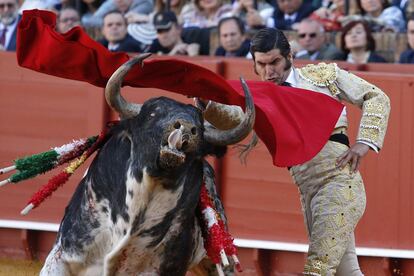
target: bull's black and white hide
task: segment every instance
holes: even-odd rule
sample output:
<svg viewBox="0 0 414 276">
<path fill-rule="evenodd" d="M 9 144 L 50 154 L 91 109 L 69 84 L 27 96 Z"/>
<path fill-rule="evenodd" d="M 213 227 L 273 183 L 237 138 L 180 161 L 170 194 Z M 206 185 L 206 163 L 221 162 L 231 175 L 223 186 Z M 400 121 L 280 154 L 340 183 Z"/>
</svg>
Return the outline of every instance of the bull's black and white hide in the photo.
<svg viewBox="0 0 414 276">
<path fill-rule="evenodd" d="M 166 98 L 157 98 L 147 102 L 137 117 L 123 121 L 112 132 L 112 136 L 102 149 L 90 167 L 87 174 L 78 187 L 67 209 L 59 231 L 57 242 L 42 271 L 46 275 L 111 275 L 115 272 L 128 275 L 135 275 L 138 271 L 163 275 L 183 275 L 191 264 L 197 264 L 204 256 L 203 244 L 195 214 L 203 178 L 203 168 L 208 166 L 202 159 L 206 154 L 223 152 L 223 147 L 214 147 L 203 140 L 203 123 L 200 111 L 189 105 L 184 105 Z M 184 127 L 185 140 L 181 151 L 185 156 L 185 160 L 176 167 L 162 159 L 160 153 L 168 144 L 168 137 L 175 130 Z"/>
<path fill-rule="evenodd" d="M 225 150 L 224 145 L 210 142 L 221 139 L 208 139 L 201 111 L 193 106 L 184 104 L 162 97 L 149 100 L 138 108 L 137 114 L 131 115 L 129 107 L 122 111 L 115 107 L 124 119 L 111 130 L 110 138 L 101 149 L 92 163 L 86 175 L 77 188 L 67 208 L 59 230 L 56 242 L 41 271 L 40 275 L 178 275 L 185 275 L 187 270 L 200 262 L 206 255 L 203 245 L 200 224 L 196 215 L 201 186 L 205 181 L 217 207 L 224 219 L 221 205 L 214 188 L 214 177 L 212 169 L 204 159 L 207 154 L 222 155 Z M 116 105 L 110 99 L 106 98 L 111 106 Z"/>
</svg>

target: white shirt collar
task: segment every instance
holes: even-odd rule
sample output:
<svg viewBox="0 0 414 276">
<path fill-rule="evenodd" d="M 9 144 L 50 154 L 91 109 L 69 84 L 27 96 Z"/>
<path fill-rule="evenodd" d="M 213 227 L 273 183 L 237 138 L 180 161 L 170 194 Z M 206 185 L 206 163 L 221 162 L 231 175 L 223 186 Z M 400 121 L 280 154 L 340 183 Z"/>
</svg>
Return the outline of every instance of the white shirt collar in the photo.
<svg viewBox="0 0 414 276">
<path fill-rule="evenodd" d="M 291 87 L 296 87 L 297 85 L 297 81 L 295 69 L 292 65 L 291 70 L 286 80 L 284 81 L 289 83 L 293 86 Z"/>
<path fill-rule="evenodd" d="M 121 43 L 108 43 L 108 50 L 113 51 L 115 51 L 119 48 L 120 44 Z"/>
<path fill-rule="evenodd" d="M 289 19 L 293 21 L 295 21 L 298 14 L 296 11 L 295 13 L 288 15 L 289 14 L 284 14 L 284 18 L 285 20 L 289 20 Z"/>
</svg>

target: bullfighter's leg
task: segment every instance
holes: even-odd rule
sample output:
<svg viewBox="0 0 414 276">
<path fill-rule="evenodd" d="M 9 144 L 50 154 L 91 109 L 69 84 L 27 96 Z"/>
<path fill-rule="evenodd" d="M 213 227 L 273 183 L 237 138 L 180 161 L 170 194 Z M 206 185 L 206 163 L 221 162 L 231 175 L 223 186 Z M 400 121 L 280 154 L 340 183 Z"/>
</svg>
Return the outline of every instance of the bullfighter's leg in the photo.
<svg viewBox="0 0 414 276">
<path fill-rule="evenodd" d="M 355 240 L 354 235 L 352 235 L 351 240 L 347 249 L 345 252 L 344 256 L 343 256 L 339 266 L 338 266 L 336 275 L 341 276 L 356 276 L 363 275 L 360 269 L 355 249 Z"/>
<path fill-rule="evenodd" d="M 307 262 L 305 269 L 305 275 L 319 275 L 317 274 L 306 274 L 307 273 L 316 272 L 320 266 L 320 275 L 335 275 L 337 269 L 343 258 L 348 247 L 351 246 L 353 234 L 357 223 L 362 215 L 365 208 L 365 193 L 362 181 L 358 173 L 354 180 L 344 181 L 340 181 L 328 184 L 319 191 L 312 200 L 310 205 L 312 215 L 311 222 L 310 243 Z M 362 275 L 358 268 L 357 274 L 345 274 L 348 275 Z"/>
<path fill-rule="evenodd" d="M 310 161 L 302 165 L 293 167 L 291 172 L 300 190 L 303 208 L 310 239 L 309 250 L 304 275 L 319 275 L 324 276 L 339 275 L 336 271 L 342 260 L 346 261 L 353 251 L 347 251 L 352 242 L 354 230 L 365 209 L 366 199 L 364 185 L 359 172 L 352 174 L 349 165 L 341 170 L 336 167 L 336 158 L 349 148 L 344 145 L 335 142 L 329 141 L 318 155 Z M 356 273 L 346 275 L 362 275 L 358 268 Z M 346 251 L 348 254 L 343 260 Z"/>
</svg>

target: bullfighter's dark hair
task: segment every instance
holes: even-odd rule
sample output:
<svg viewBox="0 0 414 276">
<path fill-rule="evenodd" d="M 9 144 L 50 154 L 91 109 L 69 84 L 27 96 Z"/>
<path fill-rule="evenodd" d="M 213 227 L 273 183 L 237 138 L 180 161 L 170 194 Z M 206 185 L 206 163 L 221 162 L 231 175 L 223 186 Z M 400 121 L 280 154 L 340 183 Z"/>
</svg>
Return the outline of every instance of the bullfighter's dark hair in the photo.
<svg viewBox="0 0 414 276">
<path fill-rule="evenodd" d="M 274 28 L 263 28 L 258 31 L 253 37 L 251 41 L 250 50 L 253 60 L 255 60 L 255 52 L 260 52 L 265 53 L 274 49 L 279 49 L 280 53 L 283 57 L 287 58 L 291 51 L 290 45 L 288 40 L 282 31 Z"/>
</svg>

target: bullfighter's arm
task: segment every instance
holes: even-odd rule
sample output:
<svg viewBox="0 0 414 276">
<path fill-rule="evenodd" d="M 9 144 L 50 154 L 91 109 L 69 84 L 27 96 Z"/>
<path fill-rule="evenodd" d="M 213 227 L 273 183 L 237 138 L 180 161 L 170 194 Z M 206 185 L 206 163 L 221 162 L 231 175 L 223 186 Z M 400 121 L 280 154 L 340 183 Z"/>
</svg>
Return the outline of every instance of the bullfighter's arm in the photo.
<svg viewBox="0 0 414 276">
<path fill-rule="evenodd" d="M 380 149 L 382 147 L 387 127 L 390 110 L 390 102 L 388 97 L 381 89 L 349 72 L 339 69 L 337 81 L 337 86 L 339 90 L 339 98 L 362 108 L 362 115 L 358 132 L 357 141 L 366 142 L 371 143 Z"/>
</svg>

